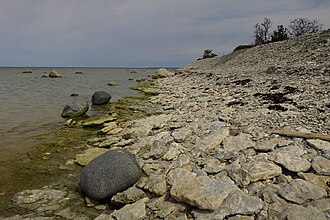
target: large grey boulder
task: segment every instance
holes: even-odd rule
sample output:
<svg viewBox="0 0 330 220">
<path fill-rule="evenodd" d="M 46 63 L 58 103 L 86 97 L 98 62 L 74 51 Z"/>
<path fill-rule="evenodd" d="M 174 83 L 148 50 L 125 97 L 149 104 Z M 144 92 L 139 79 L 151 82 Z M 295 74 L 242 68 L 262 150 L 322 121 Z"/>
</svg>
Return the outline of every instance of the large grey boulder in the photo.
<svg viewBox="0 0 330 220">
<path fill-rule="evenodd" d="M 109 150 L 109 151 L 97 157 L 90 162 L 83 170 L 81 174 L 79 188 L 81 192 L 85 194 L 89 197 L 93 199 L 100 200 L 109 198 L 119 192 L 121 192 L 127 189 L 136 183 L 140 177 L 141 174 L 139 165 L 133 155 L 127 151 L 123 150 Z"/>
<path fill-rule="evenodd" d="M 62 112 L 61 116 L 64 117 L 75 117 L 84 115 L 88 110 L 89 109 L 89 105 L 87 101 L 81 100 L 76 100 L 71 103 L 66 105 L 65 106 Z"/>
<path fill-rule="evenodd" d="M 108 93 L 104 91 L 98 91 L 94 93 L 92 97 L 92 103 L 95 105 L 100 105 L 105 104 L 109 102 L 111 98 L 111 95 Z"/>
</svg>

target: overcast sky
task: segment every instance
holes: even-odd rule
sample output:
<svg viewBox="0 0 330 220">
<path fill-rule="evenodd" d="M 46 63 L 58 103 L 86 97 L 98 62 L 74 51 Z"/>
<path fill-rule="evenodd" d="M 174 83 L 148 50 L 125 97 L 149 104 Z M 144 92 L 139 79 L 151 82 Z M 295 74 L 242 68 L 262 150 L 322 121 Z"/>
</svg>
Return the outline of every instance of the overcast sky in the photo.
<svg viewBox="0 0 330 220">
<path fill-rule="evenodd" d="M 148 67 L 152 66 L 175 67 L 185 65 L 200 57 L 205 49 L 209 48 L 219 55 L 228 53 L 239 44 L 250 44 L 253 40 L 253 25 L 262 21 L 264 17 L 270 18 L 275 29 L 278 24 L 288 25 L 291 19 L 298 17 L 307 17 L 311 19 L 319 19 L 326 29 L 330 27 L 330 0 L 0 0 L 0 66 L 84 66 L 127 67 Z"/>
</svg>

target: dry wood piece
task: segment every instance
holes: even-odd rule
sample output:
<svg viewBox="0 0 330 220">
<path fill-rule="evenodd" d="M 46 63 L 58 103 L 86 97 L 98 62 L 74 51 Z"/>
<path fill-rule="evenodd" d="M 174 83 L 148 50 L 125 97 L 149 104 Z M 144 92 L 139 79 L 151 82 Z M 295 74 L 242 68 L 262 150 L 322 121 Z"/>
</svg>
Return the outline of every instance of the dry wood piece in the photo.
<svg viewBox="0 0 330 220">
<path fill-rule="evenodd" d="M 276 134 L 286 136 L 298 137 L 302 138 L 315 139 L 320 139 L 328 141 L 330 141 L 330 135 L 328 134 L 309 133 L 305 132 L 300 132 L 285 130 L 276 130 L 271 132 L 273 133 L 271 134 Z"/>
</svg>

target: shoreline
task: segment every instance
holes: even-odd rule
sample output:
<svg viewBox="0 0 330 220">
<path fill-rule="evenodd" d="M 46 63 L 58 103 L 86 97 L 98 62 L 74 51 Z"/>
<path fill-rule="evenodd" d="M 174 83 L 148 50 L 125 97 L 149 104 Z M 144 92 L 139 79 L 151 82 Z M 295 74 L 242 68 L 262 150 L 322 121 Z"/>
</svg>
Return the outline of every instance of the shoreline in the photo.
<svg viewBox="0 0 330 220">
<path fill-rule="evenodd" d="M 69 190 L 72 193 L 78 195 L 72 195 L 74 201 L 80 204 L 71 206 L 80 209 L 80 206 L 84 207 L 83 200 L 77 192 L 75 188 L 79 178 L 82 167 L 74 162 L 74 159 L 77 154 L 82 153 L 87 149 L 92 147 L 94 139 L 97 139 L 97 133 L 102 125 L 90 126 L 75 125 L 69 126 L 63 122 L 63 127 L 49 135 L 54 136 L 47 142 L 30 147 L 28 151 L 12 160 L 8 161 L 3 161 L 0 196 L 1 200 L 0 208 L 0 217 L 19 216 L 18 219 L 28 217 L 32 217 L 23 208 L 12 204 L 15 194 L 26 191 L 50 187 Z M 126 121 L 135 118 L 143 117 L 145 113 L 134 111 L 128 108 L 129 105 L 140 104 L 146 100 L 150 95 L 139 90 L 139 82 L 135 89 L 140 93 L 136 96 L 126 96 L 98 108 L 99 112 L 111 111 L 119 116 L 118 121 Z M 97 114 L 88 118 L 93 119 L 108 115 L 101 114 L 96 112 Z M 94 212 L 85 207 L 83 210 L 90 214 Z"/>
<path fill-rule="evenodd" d="M 42 216 L 77 219 L 105 219 L 114 216 L 124 220 L 129 209 L 136 219 L 269 219 L 273 218 L 282 219 L 290 218 L 303 219 L 314 218 L 325 219 L 330 216 L 329 181 L 330 142 L 317 139 L 289 137 L 272 134 L 274 130 L 283 129 L 294 131 L 329 134 L 329 107 L 327 101 L 330 83 L 326 57 L 330 52 L 326 42 L 318 45 L 319 49 L 300 53 L 294 58 L 288 48 L 298 49 L 310 45 L 310 41 L 320 41 L 319 35 L 314 34 L 305 38 L 253 48 L 226 56 L 198 61 L 179 70 L 177 75 L 157 80 L 157 84 L 143 90 L 157 95 L 125 105 L 124 109 L 137 115 L 142 111 L 145 117 L 139 117 L 105 126 L 106 136 L 89 139 L 89 149 L 126 149 L 135 155 L 140 165 L 143 175 L 135 185 L 127 190 L 112 197 L 110 201 L 99 204 L 83 198 L 74 191 L 74 184 L 67 188 L 62 185 L 53 185 L 31 192 L 21 192 L 14 201 L 16 206 L 30 211 L 30 217 Z M 27 198 L 46 198 L 51 194 L 58 195 L 51 200 L 41 199 L 34 204 L 25 202 Z M 87 151 L 83 156 L 84 164 L 96 156 Z M 309 63 L 310 52 L 314 54 L 314 64 Z M 43 205 L 41 210 L 35 209 L 36 205 Z M 248 56 L 259 56 L 257 60 Z M 273 51 L 278 52 L 268 58 Z M 68 167 L 77 166 L 72 163 Z M 77 180 L 77 175 L 72 181 Z"/>
</svg>

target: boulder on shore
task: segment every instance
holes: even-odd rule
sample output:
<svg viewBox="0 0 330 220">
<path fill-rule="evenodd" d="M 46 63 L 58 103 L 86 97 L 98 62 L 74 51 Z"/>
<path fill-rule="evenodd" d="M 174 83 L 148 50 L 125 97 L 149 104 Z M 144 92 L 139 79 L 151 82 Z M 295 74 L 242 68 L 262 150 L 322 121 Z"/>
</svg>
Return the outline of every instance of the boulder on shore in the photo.
<svg viewBox="0 0 330 220">
<path fill-rule="evenodd" d="M 94 93 L 92 97 L 92 104 L 96 105 L 100 105 L 105 104 L 109 102 L 111 98 L 111 95 L 108 93 L 104 91 L 98 91 Z"/>
<path fill-rule="evenodd" d="M 141 175 L 140 168 L 138 163 L 133 155 L 127 151 L 123 150 L 110 150 L 105 153 L 97 157 L 90 162 L 83 170 L 81 174 L 79 188 L 81 192 L 85 194 L 89 197 L 96 200 L 100 200 L 109 198 L 119 192 L 123 191 L 127 189 L 136 183 L 139 179 Z"/>
<path fill-rule="evenodd" d="M 56 71 L 52 70 L 49 74 L 49 77 L 55 78 L 57 77 L 61 77 L 63 76 Z"/>
<path fill-rule="evenodd" d="M 166 78 L 172 76 L 174 76 L 174 73 L 171 72 L 164 68 L 160 68 L 162 69 L 157 70 L 153 76 L 151 77 L 154 79 L 162 78 Z"/>
<path fill-rule="evenodd" d="M 75 117 L 84 115 L 88 110 L 89 109 L 89 105 L 87 101 L 81 100 L 76 100 L 69 104 L 66 104 L 61 115 L 63 117 Z"/>
</svg>

